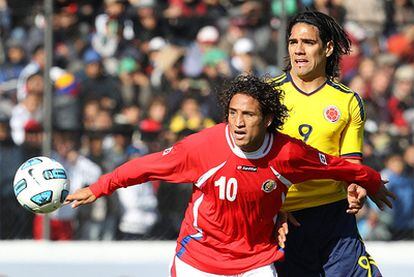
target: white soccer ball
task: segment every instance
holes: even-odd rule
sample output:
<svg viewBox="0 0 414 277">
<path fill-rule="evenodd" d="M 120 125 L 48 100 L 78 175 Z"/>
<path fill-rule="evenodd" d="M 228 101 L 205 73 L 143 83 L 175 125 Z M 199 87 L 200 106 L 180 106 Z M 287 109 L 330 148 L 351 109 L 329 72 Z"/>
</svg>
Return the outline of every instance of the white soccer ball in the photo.
<svg viewBox="0 0 414 277">
<path fill-rule="evenodd" d="M 22 164 L 18 169 L 15 175 L 13 183 L 14 192 L 19 203 L 28 210 L 35 213 L 49 213 L 59 208 L 63 203 L 69 193 L 70 184 L 66 170 L 61 164 L 54 160 L 47 157 L 40 156 L 38 157 L 33 157 Z"/>
</svg>

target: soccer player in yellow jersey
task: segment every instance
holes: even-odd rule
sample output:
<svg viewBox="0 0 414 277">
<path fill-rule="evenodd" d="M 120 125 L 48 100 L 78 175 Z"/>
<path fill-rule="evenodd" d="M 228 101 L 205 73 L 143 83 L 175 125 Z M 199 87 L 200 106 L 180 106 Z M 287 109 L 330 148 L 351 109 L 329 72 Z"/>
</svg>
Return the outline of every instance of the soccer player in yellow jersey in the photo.
<svg viewBox="0 0 414 277">
<path fill-rule="evenodd" d="M 345 32 L 331 17 L 319 12 L 305 11 L 292 18 L 287 28 L 287 39 L 289 59 L 283 74 L 274 78 L 285 93 L 284 103 L 289 110 L 289 116 L 285 122 L 282 132 L 299 139 L 323 152 L 343 157 L 349 161 L 358 163 L 362 161 L 363 127 L 366 116 L 363 103 L 359 95 L 337 81 L 340 56 L 350 53 L 350 42 Z M 291 186 L 284 205 L 284 210 L 289 212 L 301 225 L 289 224 L 289 232 L 287 236 L 285 251 L 286 256 L 285 261 L 279 268 L 279 276 L 333 276 L 382 276 L 375 262 L 366 251 L 363 243 L 359 236 L 354 215 L 362 205 L 362 198 L 366 195 L 366 191 L 355 184 L 350 185 L 326 179 L 309 181 Z M 387 189 L 382 187 L 383 197 L 370 196 L 381 209 L 385 205 L 391 206 L 388 197 L 395 198 Z"/>
</svg>

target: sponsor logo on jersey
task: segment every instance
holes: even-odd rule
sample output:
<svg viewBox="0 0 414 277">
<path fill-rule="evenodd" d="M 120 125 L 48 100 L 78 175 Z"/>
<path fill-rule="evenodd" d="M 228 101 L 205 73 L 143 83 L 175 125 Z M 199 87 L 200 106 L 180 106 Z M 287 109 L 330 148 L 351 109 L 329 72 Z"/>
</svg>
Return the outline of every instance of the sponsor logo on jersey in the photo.
<svg viewBox="0 0 414 277">
<path fill-rule="evenodd" d="M 267 193 L 269 193 L 275 189 L 276 189 L 277 185 L 277 184 L 274 180 L 268 179 L 270 180 L 266 180 L 262 185 L 262 190 Z"/>
<path fill-rule="evenodd" d="M 168 154 L 172 151 L 173 147 L 168 147 L 170 148 L 165 149 L 162 154 L 163 156 Z"/>
<path fill-rule="evenodd" d="M 332 123 L 334 123 L 338 121 L 341 115 L 339 110 L 336 106 L 330 105 L 324 109 L 324 116 L 326 120 Z"/>
<path fill-rule="evenodd" d="M 321 163 L 325 165 L 327 165 L 327 160 L 325 155 L 321 153 L 319 153 L 319 158 Z"/>
<path fill-rule="evenodd" d="M 257 172 L 258 168 L 255 166 L 242 165 L 238 165 L 237 168 L 237 170 L 246 171 L 253 172 Z"/>
</svg>

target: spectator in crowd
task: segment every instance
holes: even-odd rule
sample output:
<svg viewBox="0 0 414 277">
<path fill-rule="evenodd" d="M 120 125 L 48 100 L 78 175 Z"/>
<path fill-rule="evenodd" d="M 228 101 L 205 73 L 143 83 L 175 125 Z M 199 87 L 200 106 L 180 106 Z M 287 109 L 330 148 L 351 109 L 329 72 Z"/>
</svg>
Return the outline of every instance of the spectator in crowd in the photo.
<svg viewBox="0 0 414 277">
<path fill-rule="evenodd" d="M 172 110 L 178 109 L 180 102 L 184 93 L 181 89 L 180 85 L 184 77 L 182 65 L 183 59 L 185 52 L 183 48 L 175 46 L 169 45 L 162 48 L 155 62 L 155 70 L 159 70 L 161 73 L 162 71 L 159 86 L 154 87 L 154 95 L 164 97 L 169 104 Z"/>
<path fill-rule="evenodd" d="M 385 6 L 386 18 L 388 19 L 384 28 L 384 32 L 386 35 L 390 35 L 394 34 L 406 26 L 412 24 L 412 18 L 414 18 L 414 5 L 412 1 L 406 0 L 398 0 L 396 1 L 386 1 Z"/>
<path fill-rule="evenodd" d="M 62 2 L 60 7 L 57 3 L 55 6 L 53 21 L 53 37 L 55 46 L 54 57 L 54 64 L 66 69 L 72 60 L 76 59 L 78 51 L 86 47 L 87 42 L 88 42 L 82 29 L 83 26 L 78 23 L 79 18 L 76 5 Z"/>
<path fill-rule="evenodd" d="M 117 55 L 122 48 L 124 39 L 132 39 L 134 34 L 133 31 L 132 26 L 130 26 L 130 34 L 126 34 L 125 29 L 126 28 L 125 24 L 126 20 L 125 15 L 125 1 L 119 0 L 104 0 L 104 12 L 96 17 L 95 22 L 95 29 L 96 31 L 93 36 L 91 42 L 94 50 L 101 56 L 105 58 L 109 58 Z"/>
<path fill-rule="evenodd" d="M 143 110 L 136 104 L 131 104 L 129 105 L 124 105 L 124 106 L 120 112 L 115 116 L 114 120 L 116 123 L 123 124 L 127 124 L 131 126 L 138 126 L 139 123 L 141 119 Z"/>
<path fill-rule="evenodd" d="M 362 2 L 355 0 L 343 0 L 343 5 L 346 10 L 346 14 L 345 19 L 349 22 L 354 22 L 363 28 L 367 32 L 370 37 L 374 37 L 380 35 L 386 19 L 385 16 L 385 11 L 384 2 L 380 1 L 372 0 L 366 0 Z"/>
<path fill-rule="evenodd" d="M 17 98 L 20 102 L 25 98 L 28 93 L 28 83 L 27 85 L 28 78 L 36 74 L 42 74 L 45 64 L 45 51 L 43 45 L 37 45 L 34 49 L 31 55 L 31 62 L 24 67 L 20 73 L 17 83 Z"/>
<path fill-rule="evenodd" d="M 391 81 L 391 77 L 385 71 L 380 69 L 376 71 L 375 75 L 373 76 L 369 86 L 369 95 L 368 93 L 363 97 L 366 106 L 367 118 L 365 126 L 366 130 L 372 132 L 385 131 L 388 127 L 391 121 L 391 114 L 388 108 L 388 101 L 390 94 Z"/>
<path fill-rule="evenodd" d="M 14 143 L 11 137 L 11 130 L 9 124 L 9 118 L 4 113 L 0 111 L 0 195 L 0 239 L 27 239 L 32 238 L 32 228 L 33 214 L 25 209 L 21 208 L 16 200 L 12 186 L 15 173 L 20 165 L 25 161 L 25 157 L 23 154 L 22 148 Z"/>
<path fill-rule="evenodd" d="M 81 122 L 81 105 L 79 95 L 79 82 L 73 74 L 58 67 L 53 67 L 51 70 L 51 78 L 54 84 L 53 109 L 53 124 L 57 129 L 74 130 L 80 130 L 79 122 Z"/>
<path fill-rule="evenodd" d="M 71 131 L 60 131 L 54 134 L 54 147 L 55 151 L 51 157 L 63 165 L 66 170 L 71 183 L 70 184 L 70 192 L 72 192 L 83 187 L 87 186 L 96 181 L 99 176 L 102 172 L 98 165 L 89 160 L 78 152 L 78 135 Z M 67 206 L 62 206 L 61 208 L 50 214 L 50 240 L 73 240 L 78 234 L 75 233 L 76 219 L 76 211 Z M 35 239 L 42 239 L 44 215 L 35 215 L 33 231 Z"/>
<path fill-rule="evenodd" d="M 404 136 L 408 135 L 411 131 L 411 125 L 414 121 L 414 97 L 413 93 L 414 89 L 414 68 L 410 65 L 406 65 L 398 68 L 395 74 L 394 84 L 392 90 L 392 94 L 388 101 L 388 109 L 390 113 L 391 117 L 391 122 L 394 128 L 395 134 Z"/>
<path fill-rule="evenodd" d="M 26 64 L 26 55 L 23 46 L 19 42 L 10 40 L 6 45 L 5 60 L 0 69 L 0 98 L 4 101 L 4 99 L 12 99 L 16 92 L 16 87 L 18 78 L 21 72 Z"/>
<path fill-rule="evenodd" d="M 409 62 L 409 63 L 414 61 L 414 54 L 412 50 L 414 46 L 414 24 L 403 26 L 402 30 L 397 33 L 390 36 L 387 41 L 388 51 L 393 54 L 397 56 L 401 62 Z"/>
<path fill-rule="evenodd" d="M 40 122 L 32 119 L 26 122 L 24 126 L 25 140 L 20 146 L 23 153 L 23 160 L 25 161 L 33 157 L 41 155 L 42 151 L 43 136 L 44 134 L 43 127 Z"/>
<path fill-rule="evenodd" d="M 151 98 L 150 81 L 148 77 L 142 69 L 140 65 L 135 58 L 131 57 L 125 57 L 120 60 L 118 74 L 121 84 L 123 103 L 128 104 L 137 103 L 139 106 L 146 107 Z"/>
<path fill-rule="evenodd" d="M 157 209 L 158 205 L 157 198 L 155 194 L 152 182 L 146 182 L 146 183 L 136 186 L 118 190 L 117 193 L 121 207 L 120 221 L 119 221 L 117 238 L 123 240 L 136 240 L 148 238 L 153 227 L 158 219 L 158 214 Z M 127 158 L 124 162 L 143 155 L 147 151 L 144 147 L 139 148 L 133 145 L 129 145 L 126 149 Z"/>
<path fill-rule="evenodd" d="M 201 76 L 203 80 L 207 83 L 206 87 L 208 87 L 206 93 L 203 97 L 202 109 L 205 114 L 216 122 L 220 122 L 223 117 L 223 112 L 218 104 L 218 92 L 222 89 L 223 85 L 230 79 L 231 75 L 231 70 L 229 62 L 229 58 L 227 54 L 222 50 L 217 48 L 218 49 L 212 49 L 205 52 L 202 57 L 203 68 L 203 72 Z"/>
<path fill-rule="evenodd" d="M 148 53 L 149 42 L 155 37 L 168 38 L 169 34 L 168 25 L 164 17 L 160 17 L 158 10 L 157 4 L 155 0 L 140 0 L 132 2 L 133 18 L 133 25 L 136 43 L 140 49 L 144 53 Z"/>
<path fill-rule="evenodd" d="M 217 28 L 213 26 L 204 26 L 198 31 L 196 39 L 194 43 L 190 44 L 186 52 L 183 63 L 183 71 L 186 77 L 198 77 L 202 72 L 203 66 L 202 62 L 202 58 L 203 54 L 211 49 L 216 48 L 216 45 L 219 40 L 220 36 L 219 32 Z"/>
<path fill-rule="evenodd" d="M 39 74 L 35 74 L 27 78 L 26 83 L 26 88 L 27 94 L 23 100 L 13 108 L 12 113 L 10 120 L 10 124 L 12 129 L 12 137 L 14 141 L 17 145 L 21 145 L 25 139 L 25 135 L 24 128 L 26 123 L 30 120 L 34 120 L 42 123 L 42 111 L 43 89 L 44 86 L 43 81 L 43 76 Z"/>
<path fill-rule="evenodd" d="M 414 179 L 412 173 L 408 175 L 404 174 L 405 164 L 403 156 L 399 154 L 391 154 L 386 161 L 386 166 L 382 173 L 383 177 L 389 180 L 387 187 L 391 191 L 400 199 L 395 204 L 392 211 L 390 211 L 392 218 L 390 225 L 391 239 L 393 240 L 408 239 L 414 239 Z M 411 148 L 407 148 L 406 153 L 413 154 L 413 145 Z"/>
<path fill-rule="evenodd" d="M 105 73 L 102 63 L 102 58 L 94 49 L 87 49 L 82 57 L 85 64 L 85 78 L 80 83 L 80 95 L 82 108 L 86 102 L 90 100 L 95 100 L 99 101 L 101 107 L 112 112 L 118 112 L 123 103 L 120 87 L 120 83 L 113 77 Z"/>
<path fill-rule="evenodd" d="M 167 44 L 166 40 L 164 38 L 160 37 L 155 37 L 150 40 L 150 41 L 148 45 L 148 62 L 147 66 L 145 70 L 148 75 L 149 75 L 151 86 L 154 88 L 159 88 L 161 84 L 161 79 L 163 72 L 163 67 L 159 64 L 164 62 L 159 58 L 160 52 Z"/>
<path fill-rule="evenodd" d="M 364 240 L 368 240 L 385 241 L 390 240 L 391 236 L 389 229 L 389 225 L 387 221 L 382 218 L 386 217 L 386 213 L 380 213 L 376 208 L 372 206 L 372 202 L 367 202 L 361 210 L 357 215 L 358 223 L 358 229 L 361 236 Z"/>
<path fill-rule="evenodd" d="M 311 9 L 316 10 L 323 13 L 328 15 L 335 19 L 336 23 L 337 21 L 342 27 L 345 21 L 345 18 L 347 11 L 342 5 L 338 5 L 337 1 L 318 0 L 314 0 L 312 6 L 311 4 Z"/>
<path fill-rule="evenodd" d="M 211 119 L 203 115 L 200 109 L 200 107 L 198 102 L 195 98 L 189 97 L 183 100 L 180 110 L 172 117 L 171 122 L 169 128 L 173 133 L 177 134 L 186 129 L 192 130 L 192 131 L 196 132 L 209 127 L 215 125 L 215 122 Z"/>
<path fill-rule="evenodd" d="M 164 10 L 163 15 L 167 20 L 169 25 L 169 30 L 172 35 L 170 39 L 172 42 L 178 45 L 185 46 L 191 43 L 195 38 L 199 29 L 203 26 L 207 24 L 206 20 L 207 10 L 207 5 L 203 1 L 199 0 L 170 0 L 168 7 Z"/>
<path fill-rule="evenodd" d="M 232 56 L 230 62 L 232 73 L 232 77 L 242 73 L 252 73 L 256 75 L 260 75 L 264 73 L 264 67 L 259 57 L 256 55 L 254 42 L 248 38 L 244 37 L 237 40 L 234 44 L 232 51 Z"/>
<path fill-rule="evenodd" d="M 6 0 L 1 0 L 0 3 L 0 19 L 1 17 L 0 24 L 0 31 L 1 35 L 5 35 L 9 33 L 11 27 L 11 20 L 10 9 Z"/>
</svg>

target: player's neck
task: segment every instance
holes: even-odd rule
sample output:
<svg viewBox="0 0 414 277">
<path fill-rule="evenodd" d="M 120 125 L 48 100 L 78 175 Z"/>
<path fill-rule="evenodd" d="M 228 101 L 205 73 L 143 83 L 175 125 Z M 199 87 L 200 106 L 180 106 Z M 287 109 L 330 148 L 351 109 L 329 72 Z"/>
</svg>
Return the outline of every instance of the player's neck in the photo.
<svg viewBox="0 0 414 277">
<path fill-rule="evenodd" d="M 306 93 L 312 93 L 318 89 L 326 82 L 327 78 L 325 75 L 321 75 L 316 77 L 300 77 L 296 75 L 291 72 L 291 76 L 292 80 L 296 86 L 297 87 L 303 92 Z"/>
</svg>

